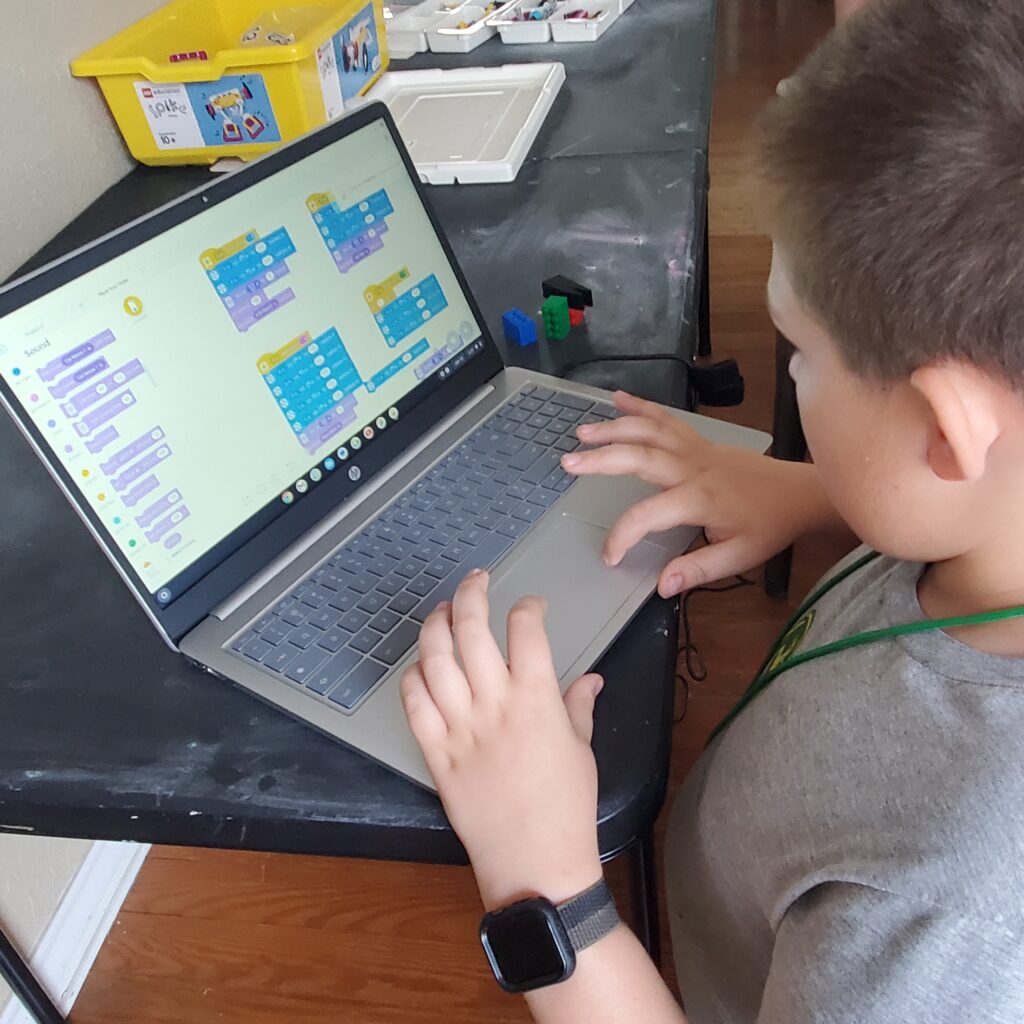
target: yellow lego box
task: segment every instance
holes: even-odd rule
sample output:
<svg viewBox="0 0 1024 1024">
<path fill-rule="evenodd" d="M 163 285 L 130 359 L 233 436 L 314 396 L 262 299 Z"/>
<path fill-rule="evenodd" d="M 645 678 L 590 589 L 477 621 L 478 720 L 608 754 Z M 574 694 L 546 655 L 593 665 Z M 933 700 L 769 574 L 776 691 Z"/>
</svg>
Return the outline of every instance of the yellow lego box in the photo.
<svg viewBox="0 0 1024 1024">
<path fill-rule="evenodd" d="M 388 57 L 382 0 L 308 0 L 294 6 L 267 7 L 266 0 L 174 0 L 71 62 L 73 75 L 96 78 L 132 155 L 145 164 L 211 164 L 226 156 L 251 159 L 338 116 L 352 99 L 367 92 L 387 68 Z"/>
</svg>

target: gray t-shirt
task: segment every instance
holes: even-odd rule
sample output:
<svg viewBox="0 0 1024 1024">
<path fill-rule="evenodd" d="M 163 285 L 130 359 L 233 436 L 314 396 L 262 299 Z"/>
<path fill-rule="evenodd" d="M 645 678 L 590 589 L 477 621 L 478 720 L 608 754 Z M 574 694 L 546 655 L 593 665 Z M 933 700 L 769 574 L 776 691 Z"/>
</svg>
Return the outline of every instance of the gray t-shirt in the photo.
<svg viewBox="0 0 1024 1024">
<path fill-rule="evenodd" d="M 1022 1024 L 1024 1020 L 1024 660 L 979 653 L 940 631 L 895 638 L 835 654 L 785 672 L 707 749 L 684 784 L 671 818 L 666 850 L 667 886 L 675 960 L 689 1024 Z M 799 648 L 804 651 L 855 633 L 924 619 L 915 590 L 923 566 L 880 557 L 838 586 L 819 603 Z"/>
</svg>

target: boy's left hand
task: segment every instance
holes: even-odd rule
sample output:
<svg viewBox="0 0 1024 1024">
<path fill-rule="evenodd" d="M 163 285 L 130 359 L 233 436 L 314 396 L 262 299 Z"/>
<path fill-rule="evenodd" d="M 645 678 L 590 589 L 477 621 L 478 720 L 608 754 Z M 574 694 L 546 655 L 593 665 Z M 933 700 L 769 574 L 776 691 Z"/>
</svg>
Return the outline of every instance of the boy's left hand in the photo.
<svg viewBox="0 0 1024 1024">
<path fill-rule="evenodd" d="M 526 597 L 511 610 L 508 621 L 508 663 L 502 655 L 488 624 L 487 573 L 475 572 L 461 584 L 452 603 L 439 606 L 423 624 L 418 659 L 402 676 L 402 695 L 404 708 L 453 826 L 469 853 L 486 909 L 493 910 L 531 895 L 542 895 L 557 904 L 587 889 L 602 876 L 597 840 L 597 770 L 591 747 L 594 702 L 603 682 L 594 674 L 581 677 L 561 696 L 543 623 L 544 601 Z"/>
</svg>

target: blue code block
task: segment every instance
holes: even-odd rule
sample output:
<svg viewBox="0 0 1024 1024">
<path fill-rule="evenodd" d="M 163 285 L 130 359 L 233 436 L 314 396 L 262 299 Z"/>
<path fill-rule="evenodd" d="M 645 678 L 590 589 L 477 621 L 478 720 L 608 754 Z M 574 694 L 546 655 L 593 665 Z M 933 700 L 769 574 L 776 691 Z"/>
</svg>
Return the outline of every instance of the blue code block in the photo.
<svg viewBox="0 0 1024 1024">
<path fill-rule="evenodd" d="M 245 284 L 262 273 L 269 267 L 280 263 L 295 253 L 295 247 L 286 229 L 281 227 L 262 238 L 253 241 L 240 251 L 229 256 L 206 273 L 220 295 L 224 295 Z"/>
<path fill-rule="evenodd" d="M 375 374 L 366 383 L 367 391 L 372 393 L 386 381 L 404 368 L 429 349 L 429 344 L 425 338 L 419 340 L 409 349 Z"/>
<path fill-rule="evenodd" d="M 387 344 L 391 347 L 395 347 L 410 334 L 419 329 L 428 321 L 446 308 L 448 303 L 436 275 L 431 275 L 376 312 L 375 318 Z"/>
</svg>

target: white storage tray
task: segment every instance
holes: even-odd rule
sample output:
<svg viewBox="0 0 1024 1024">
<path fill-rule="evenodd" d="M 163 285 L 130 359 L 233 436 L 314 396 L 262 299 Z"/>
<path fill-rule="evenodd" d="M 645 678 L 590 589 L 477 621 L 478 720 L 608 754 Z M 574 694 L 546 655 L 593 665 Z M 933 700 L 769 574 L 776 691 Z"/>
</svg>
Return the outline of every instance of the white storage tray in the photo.
<svg viewBox="0 0 1024 1024">
<path fill-rule="evenodd" d="M 422 181 L 432 184 L 510 182 L 516 177 L 566 77 L 561 63 L 523 63 L 496 67 L 474 67 L 449 70 L 387 71 L 361 102 L 381 100 L 390 108 Z"/>
<path fill-rule="evenodd" d="M 500 18 L 495 19 L 494 23 L 504 44 L 525 44 L 550 42 L 551 38 L 550 18 L 562 5 L 558 5 L 552 15 L 542 20 L 514 20 L 515 16 L 522 12 L 539 9 L 540 5 L 534 0 L 515 0 Z"/>
<path fill-rule="evenodd" d="M 447 20 L 450 15 L 466 4 L 467 0 L 422 0 L 424 1 L 403 11 L 387 22 L 388 47 L 392 58 L 401 59 L 405 56 L 428 50 L 427 31 Z"/>
<path fill-rule="evenodd" d="M 578 2 L 571 1 L 550 20 L 552 37 L 555 42 L 595 42 L 621 14 L 623 0 L 582 0 Z M 596 14 L 597 18 L 587 19 L 567 19 L 566 15 L 577 10 L 585 10 Z"/>
<path fill-rule="evenodd" d="M 428 44 L 431 51 L 447 53 L 453 52 L 462 53 L 469 52 L 497 34 L 494 23 L 511 4 L 511 0 L 488 13 L 485 4 L 467 3 L 440 21 L 426 32 Z M 459 24 L 467 24 L 466 28 L 459 28 Z"/>
</svg>

